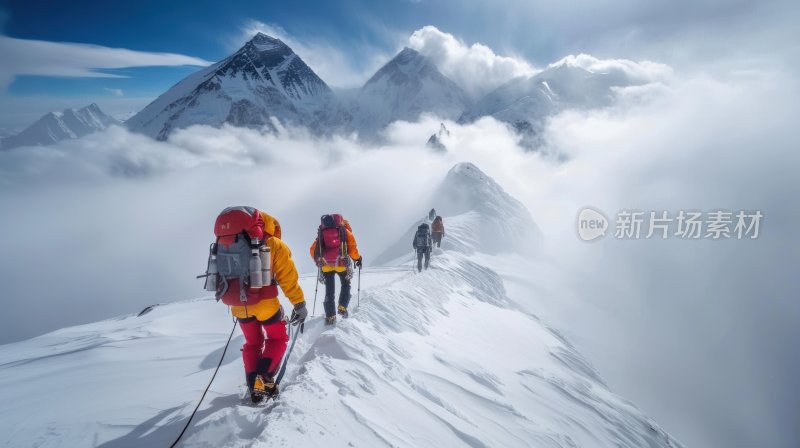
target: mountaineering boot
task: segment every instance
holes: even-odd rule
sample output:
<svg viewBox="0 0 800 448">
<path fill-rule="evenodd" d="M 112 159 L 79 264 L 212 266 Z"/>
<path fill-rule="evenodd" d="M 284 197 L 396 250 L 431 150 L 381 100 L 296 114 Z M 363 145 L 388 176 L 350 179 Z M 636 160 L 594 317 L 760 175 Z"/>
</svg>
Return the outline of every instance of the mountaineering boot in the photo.
<svg viewBox="0 0 800 448">
<path fill-rule="evenodd" d="M 261 376 L 254 372 L 247 374 L 247 384 L 250 395 L 251 401 L 256 404 L 261 402 L 264 397 L 266 392 L 264 383 Z"/>
<path fill-rule="evenodd" d="M 274 380 L 274 378 L 270 376 L 271 377 L 267 377 L 263 380 L 264 382 L 264 393 L 265 397 L 269 399 L 278 396 L 278 387 Z"/>
<path fill-rule="evenodd" d="M 336 316 L 334 315 L 326 317 L 325 325 L 331 325 L 335 324 L 336 320 Z"/>
<path fill-rule="evenodd" d="M 346 307 L 342 305 L 339 305 L 337 310 L 339 315 L 340 315 L 344 318 L 348 318 L 349 315 Z"/>
</svg>

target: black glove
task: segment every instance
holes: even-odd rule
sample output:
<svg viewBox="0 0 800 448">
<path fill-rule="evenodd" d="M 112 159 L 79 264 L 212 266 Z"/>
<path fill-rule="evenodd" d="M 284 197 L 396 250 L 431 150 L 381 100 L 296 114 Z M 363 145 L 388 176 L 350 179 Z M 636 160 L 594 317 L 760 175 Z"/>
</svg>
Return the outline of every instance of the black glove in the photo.
<svg viewBox="0 0 800 448">
<path fill-rule="evenodd" d="M 355 262 L 355 266 L 360 269 L 362 268 L 363 264 L 363 256 L 362 256 L 357 260 Z"/>
<path fill-rule="evenodd" d="M 289 323 L 296 326 L 303 323 L 307 317 L 308 313 L 307 311 L 305 302 L 304 301 L 294 305 L 294 308 L 291 315 Z"/>
</svg>

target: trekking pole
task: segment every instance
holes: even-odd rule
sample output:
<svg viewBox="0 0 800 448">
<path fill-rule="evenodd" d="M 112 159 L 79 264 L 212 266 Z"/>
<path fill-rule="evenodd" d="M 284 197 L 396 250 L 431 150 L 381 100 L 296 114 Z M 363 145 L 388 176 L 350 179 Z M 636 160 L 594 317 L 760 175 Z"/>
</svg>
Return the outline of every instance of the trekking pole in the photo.
<svg viewBox="0 0 800 448">
<path fill-rule="evenodd" d="M 316 283 L 315 289 L 315 293 L 313 306 L 312 311 L 312 317 L 314 316 L 318 290 L 319 284 L 320 268 L 318 265 L 318 270 L 317 275 L 315 279 L 315 285 Z"/>
<path fill-rule="evenodd" d="M 360 305 L 360 288 L 361 272 L 362 268 L 360 267 L 359 266 L 358 273 L 359 271 L 358 278 L 357 297 L 357 309 Z"/>
<path fill-rule="evenodd" d="M 291 338 L 291 343 L 284 357 L 280 368 L 275 380 L 275 386 L 279 385 L 283 378 L 285 374 L 289 358 L 294 348 L 297 339 L 299 334 L 303 333 L 303 329 L 304 323 L 302 323 L 299 328 L 292 331 L 291 324 L 289 331 L 294 334 Z"/>
</svg>

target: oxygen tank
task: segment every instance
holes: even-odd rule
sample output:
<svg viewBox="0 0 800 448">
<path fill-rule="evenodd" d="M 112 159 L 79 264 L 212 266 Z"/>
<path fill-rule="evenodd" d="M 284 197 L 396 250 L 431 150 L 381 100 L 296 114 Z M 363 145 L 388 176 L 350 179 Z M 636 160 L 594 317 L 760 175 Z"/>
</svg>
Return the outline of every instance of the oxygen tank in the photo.
<svg viewBox="0 0 800 448">
<path fill-rule="evenodd" d="M 259 250 L 261 266 L 262 278 L 262 283 L 265 287 L 272 283 L 271 266 L 271 250 L 266 244 L 261 246 Z"/>
<path fill-rule="evenodd" d="M 205 287 L 206 290 L 214 292 L 217 290 L 218 270 L 217 263 L 216 244 L 212 244 L 209 257 Z"/>
<path fill-rule="evenodd" d="M 250 288 L 261 288 L 263 285 L 262 272 L 261 257 L 259 251 L 259 240 L 254 238 L 251 242 L 251 255 L 249 265 L 249 272 Z"/>
</svg>

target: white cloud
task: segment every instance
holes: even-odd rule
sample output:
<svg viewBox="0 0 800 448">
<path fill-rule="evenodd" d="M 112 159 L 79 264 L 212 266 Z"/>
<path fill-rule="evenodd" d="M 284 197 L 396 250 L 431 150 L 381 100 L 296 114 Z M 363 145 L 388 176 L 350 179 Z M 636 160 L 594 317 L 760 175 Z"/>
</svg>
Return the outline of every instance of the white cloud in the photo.
<svg viewBox="0 0 800 448">
<path fill-rule="evenodd" d="M 301 40 L 294 37 L 281 27 L 273 24 L 268 24 L 254 20 L 246 22 L 242 29 L 242 33 L 231 42 L 231 49 L 237 49 L 245 42 L 253 37 L 256 33 L 260 32 L 279 39 L 288 45 L 297 54 L 329 85 L 342 88 L 350 88 L 359 87 L 383 64 L 392 56 L 372 47 L 362 49 L 348 48 L 346 53 L 323 40 L 308 37 Z M 364 61 L 356 68 L 355 59 L 363 56 Z"/>
<path fill-rule="evenodd" d="M 468 45 L 451 35 L 429 25 L 415 31 L 409 39 L 408 43 L 410 47 L 431 58 L 442 73 L 460 85 L 474 98 L 486 93 L 513 78 L 520 76 L 529 76 L 538 71 L 530 64 L 521 58 L 497 55 L 488 47 L 479 43 Z"/>
<path fill-rule="evenodd" d="M 123 97 L 125 92 L 121 89 L 117 88 L 104 88 L 104 90 L 117 97 Z"/>
<path fill-rule="evenodd" d="M 202 59 L 184 55 L 168 53 L 143 52 L 120 48 L 112 48 L 87 44 L 18 39 L 0 35 L 0 59 L 3 63 L 0 67 L 0 91 L 4 90 L 19 75 L 30 75 L 72 77 L 104 77 L 117 78 L 122 76 L 103 72 L 98 70 L 136 67 L 159 66 L 180 66 L 187 65 L 204 66 L 211 63 Z"/>
<path fill-rule="evenodd" d="M 570 55 L 548 66 L 553 67 L 565 64 L 569 66 L 578 67 L 594 73 L 602 73 L 615 74 L 623 77 L 635 83 L 666 82 L 672 77 L 673 73 L 672 68 L 667 65 L 650 61 L 644 61 L 636 62 L 624 59 L 599 59 L 593 56 L 585 54 L 580 54 L 576 55 Z"/>
</svg>

